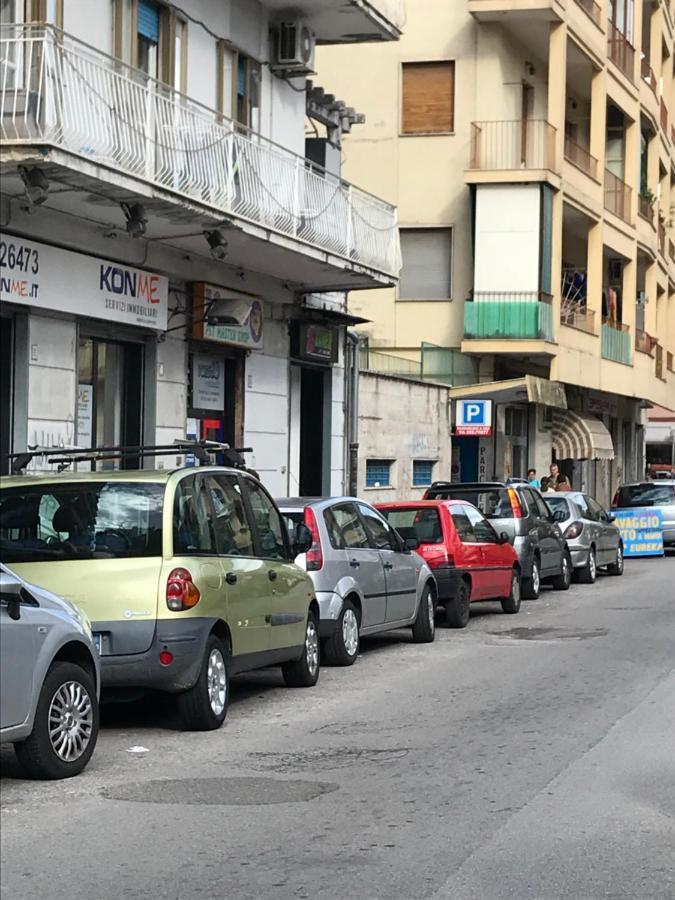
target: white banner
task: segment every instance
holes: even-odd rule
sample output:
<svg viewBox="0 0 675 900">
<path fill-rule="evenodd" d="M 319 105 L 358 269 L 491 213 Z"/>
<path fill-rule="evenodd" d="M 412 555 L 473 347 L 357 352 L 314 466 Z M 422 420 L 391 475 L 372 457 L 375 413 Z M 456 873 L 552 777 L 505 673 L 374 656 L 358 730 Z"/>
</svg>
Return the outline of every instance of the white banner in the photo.
<svg viewBox="0 0 675 900">
<path fill-rule="evenodd" d="M 79 316 L 101 319 L 114 323 L 135 325 L 162 331 L 167 328 L 168 279 L 160 275 L 13 236 L 3 235 L 0 241 L 0 301 L 8 302 L 69 313 Z"/>
</svg>

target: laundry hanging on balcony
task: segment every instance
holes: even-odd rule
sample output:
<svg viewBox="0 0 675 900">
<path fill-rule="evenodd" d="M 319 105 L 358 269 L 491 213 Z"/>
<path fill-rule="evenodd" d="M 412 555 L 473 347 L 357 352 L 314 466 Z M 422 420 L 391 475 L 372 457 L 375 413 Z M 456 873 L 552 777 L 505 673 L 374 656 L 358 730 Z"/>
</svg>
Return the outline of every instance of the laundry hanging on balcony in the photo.
<svg viewBox="0 0 675 900">
<path fill-rule="evenodd" d="M 589 460 L 605 459 L 612 460 L 615 455 L 611 435 L 602 421 L 591 415 L 571 411 L 553 409 L 553 422 L 552 443 L 558 459 Z"/>
</svg>

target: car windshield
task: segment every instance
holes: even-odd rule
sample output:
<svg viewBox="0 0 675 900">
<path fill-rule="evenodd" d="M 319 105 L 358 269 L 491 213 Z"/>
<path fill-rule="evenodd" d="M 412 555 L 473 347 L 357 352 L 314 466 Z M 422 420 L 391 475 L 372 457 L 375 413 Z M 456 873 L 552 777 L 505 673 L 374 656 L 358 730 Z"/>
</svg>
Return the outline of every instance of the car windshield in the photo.
<svg viewBox="0 0 675 900">
<path fill-rule="evenodd" d="M 61 482 L 54 484 L 13 487 L 0 491 L 0 560 L 9 563 L 104 558 L 160 556 L 162 551 L 162 516 L 164 489 L 163 484 L 101 481 L 87 483 Z"/>
<path fill-rule="evenodd" d="M 414 508 L 380 510 L 392 525 L 404 539 L 415 538 L 422 544 L 428 544 L 443 543 L 442 528 L 437 508 Z"/>
<path fill-rule="evenodd" d="M 513 518 L 513 511 L 506 488 L 497 487 L 489 488 L 481 488 L 443 487 L 428 492 L 429 499 L 457 499 L 472 503 L 487 519 L 500 519 Z"/>
<path fill-rule="evenodd" d="M 623 507 L 662 506 L 675 505 L 675 486 L 655 483 L 646 483 L 644 484 L 623 486 L 619 490 L 616 506 Z"/>
<path fill-rule="evenodd" d="M 304 510 L 291 511 L 289 510 L 283 511 L 282 509 L 281 513 L 282 519 L 287 529 L 291 543 L 294 543 L 296 529 L 298 525 L 304 522 Z"/>
</svg>

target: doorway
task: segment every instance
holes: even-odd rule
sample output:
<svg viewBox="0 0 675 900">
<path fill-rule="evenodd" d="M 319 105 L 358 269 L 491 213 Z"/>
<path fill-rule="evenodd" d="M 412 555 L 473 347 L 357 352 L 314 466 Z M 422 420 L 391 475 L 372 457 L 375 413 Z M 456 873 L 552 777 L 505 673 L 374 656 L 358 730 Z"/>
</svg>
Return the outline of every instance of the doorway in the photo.
<svg viewBox="0 0 675 900">
<path fill-rule="evenodd" d="M 300 456 L 299 487 L 300 495 L 304 497 L 316 497 L 330 493 L 330 403 L 331 373 L 330 369 L 302 367 L 300 383 Z"/>
<path fill-rule="evenodd" d="M 12 438 L 12 403 L 14 362 L 13 357 L 13 324 L 10 319 L 2 318 L 0 322 L 0 457 L 0 475 L 9 474 L 9 461 L 6 456 L 11 452 Z"/>
</svg>

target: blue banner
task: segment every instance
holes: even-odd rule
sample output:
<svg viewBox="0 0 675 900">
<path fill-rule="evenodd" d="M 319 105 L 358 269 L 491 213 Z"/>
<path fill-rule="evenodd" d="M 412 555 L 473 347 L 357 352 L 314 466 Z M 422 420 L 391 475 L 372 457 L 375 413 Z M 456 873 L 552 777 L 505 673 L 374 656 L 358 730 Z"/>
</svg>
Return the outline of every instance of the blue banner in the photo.
<svg viewBox="0 0 675 900">
<path fill-rule="evenodd" d="M 624 557 L 664 556 L 663 527 L 663 515 L 661 509 L 654 507 L 613 509 L 612 513 L 615 517 L 615 523 L 621 533 L 624 549 Z"/>
</svg>

